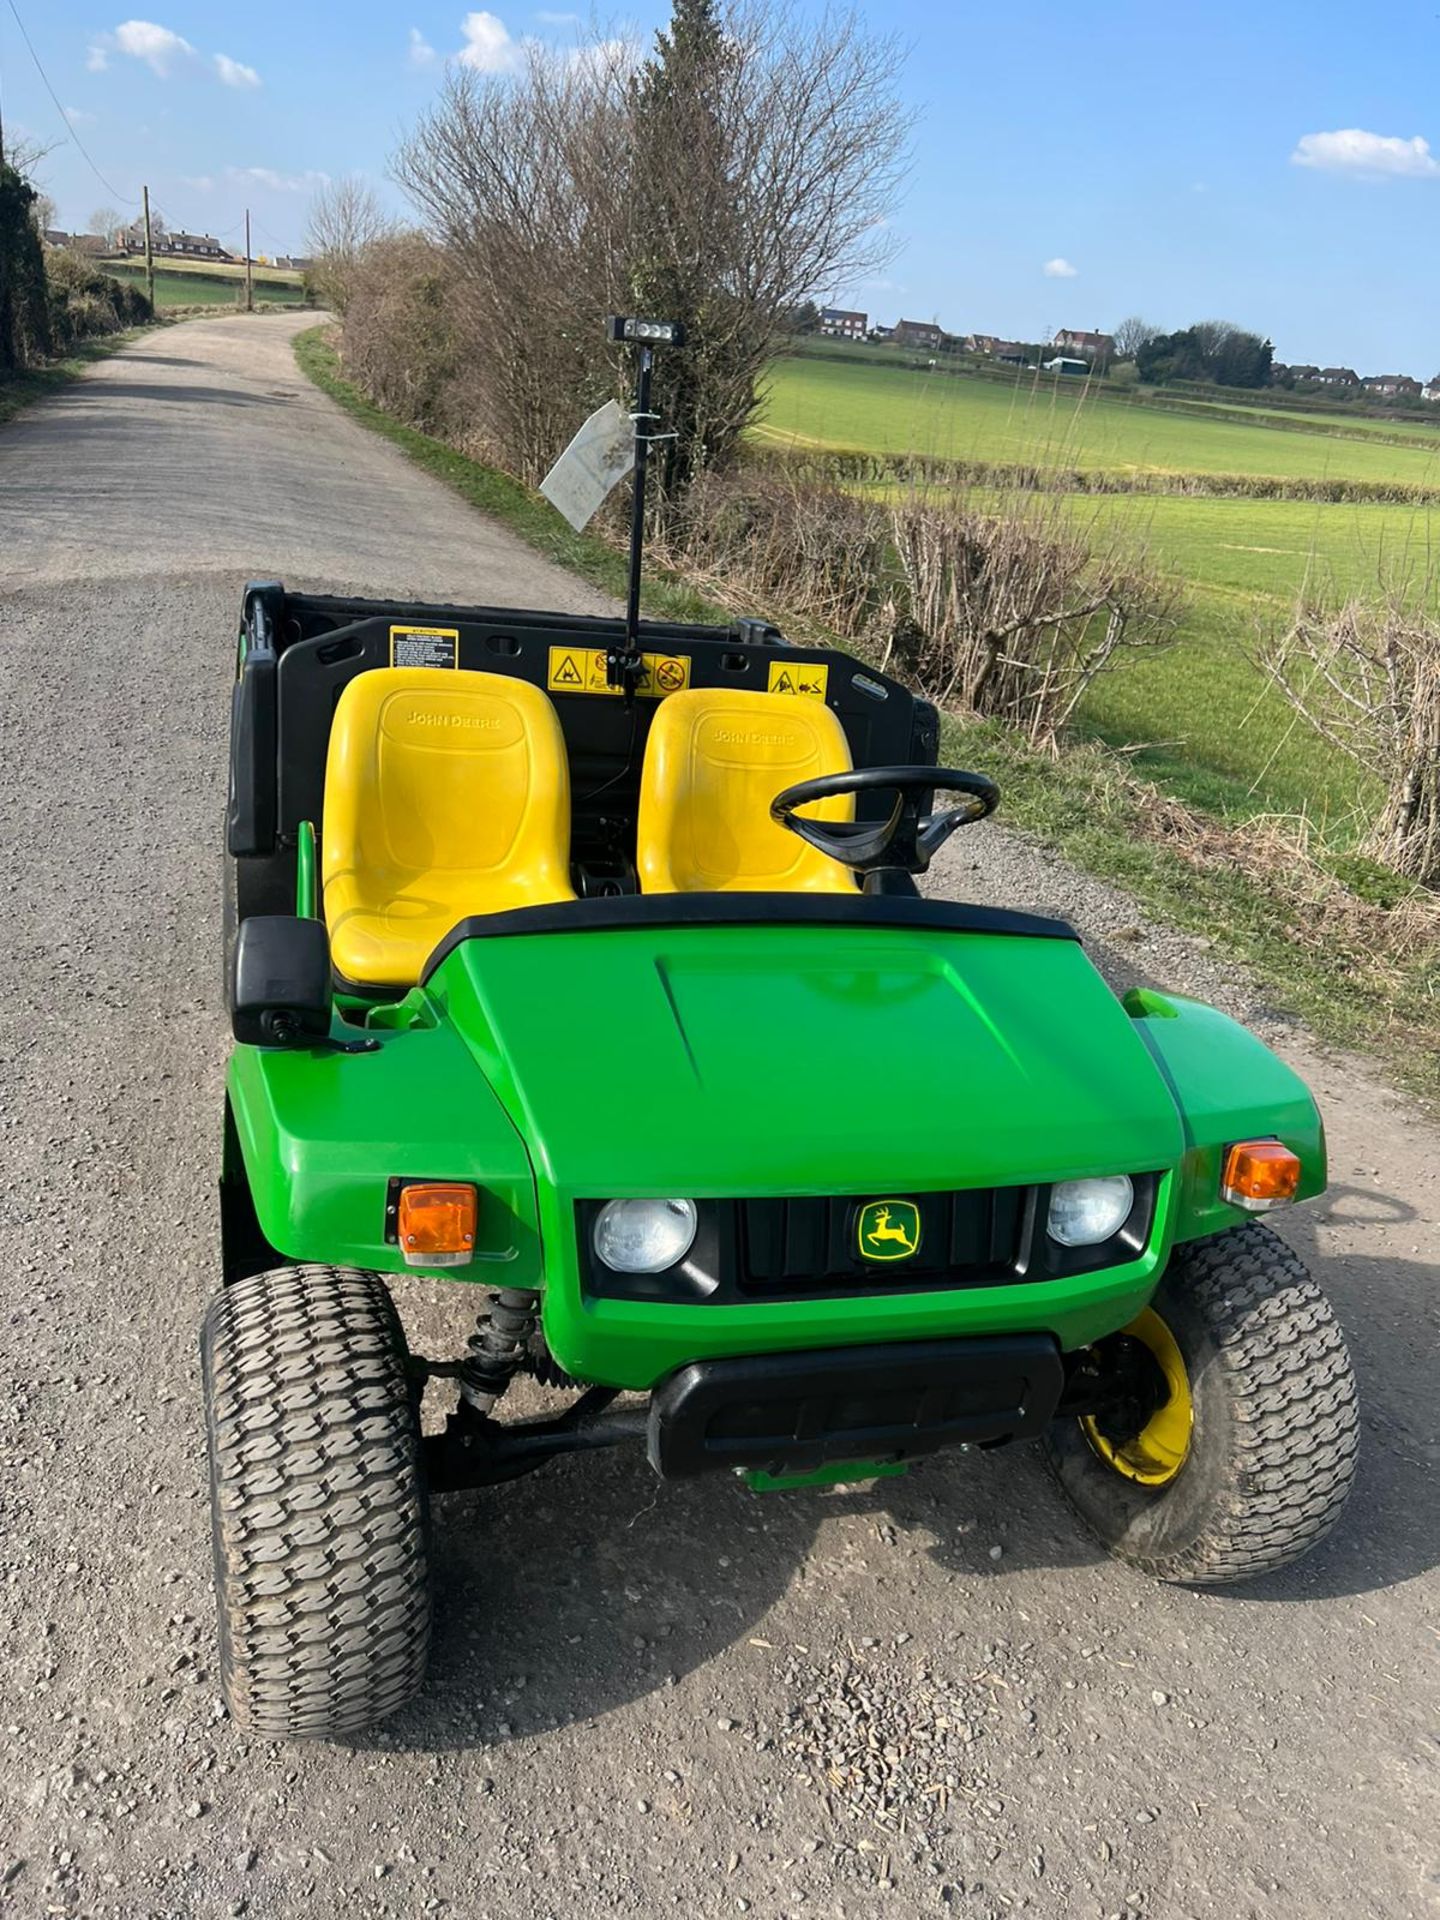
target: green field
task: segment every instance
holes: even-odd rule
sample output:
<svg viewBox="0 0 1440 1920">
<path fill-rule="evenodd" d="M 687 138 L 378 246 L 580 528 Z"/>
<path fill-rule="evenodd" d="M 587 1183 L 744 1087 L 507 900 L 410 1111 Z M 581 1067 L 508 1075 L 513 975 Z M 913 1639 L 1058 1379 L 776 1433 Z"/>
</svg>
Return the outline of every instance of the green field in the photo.
<svg viewBox="0 0 1440 1920">
<path fill-rule="evenodd" d="M 243 269 L 225 269 L 218 267 L 206 273 L 157 267 L 155 275 L 156 305 L 160 308 L 195 305 L 212 305 L 234 308 L 243 289 Z M 263 277 L 257 268 L 253 294 L 258 305 L 300 305 L 303 289 L 295 278 Z M 100 270 L 116 278 L 145 287 L 145 269 L 130 262 L 99 262 Z"/>
<path fill-rule="evenodd" d="M 1214 474 L 1393 483 L 1440 489 L 1440 431 L 1406 423 L 1348 422 L 1338 434 L 1334 415 L 1269 414 L 1247 417 L 1240 408 L 1188 406 L 1184 412 L 1111 399 L 1084 384 L 1019 373 L 1013 383 L 818 358 L 793 358 L 774 366 L 761 435 L 772 444 L 923 456 L 932 459 L 1052 466 L 1113 473 Z"/>
<path fill-rule="evenodd" d="M 1404 580 L 1414 592 L 1427 591 L 1440 553 L 1440 507 L 1175 494 L 1059 494 L 1061 508 L 1106 543 L 1115 537 L 1184 585 L 1187 599 L 1174 645 L 1161 652 L 1137 653 L 1095 684 L 1079 716 L 1080 730 L 1132 754 L 1132 764 L 1186 801 L 1234 819 L 1264 812 L 1308 814 L 1340 846 L 1353 839 L 1355 806 L 1369 795 L 1356 766 L 1303 725 L 1257 665 L 1307 587 L 1333 595 L 1379 591 Z M 1333 415 L 1317 416 L 1311 433 L 1293 412 L 1280 430 L 1224 406 L 1169 413 L 1027 378 L 1014 384 L 798 358 L 775 367 L 761 443 L 1082 469 L 1346 479 L 1440 487 L 1440 429 L 1375 422 L 1393 439 L 1335 437 Z"/>
</svg>

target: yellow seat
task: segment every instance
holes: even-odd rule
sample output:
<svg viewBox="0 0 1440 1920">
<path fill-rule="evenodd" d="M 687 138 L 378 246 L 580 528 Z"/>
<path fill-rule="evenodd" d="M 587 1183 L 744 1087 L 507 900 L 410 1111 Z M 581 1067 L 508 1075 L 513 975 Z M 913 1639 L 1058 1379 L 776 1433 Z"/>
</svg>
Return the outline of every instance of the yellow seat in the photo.
<svg viewBox="0 0 1440 1920">
<path fill-rule="evenodd" d="M 779 791 L 804 780 L 849 770 L 852 764 L 844 731 L 836 716 L 819 700 L 758 692 L 698 689 L 673 694 L 659 705 L 650 732 L 643 766 L 636 851 L 642 892 L 736 891 L 856 892 L 852 872 L 772 821 L 769 808 Z M 847 795 L 805 810 L 817 819 L 852 820 L 854 800 Z"/>
<path fill-rule="evenodd" d="M 335 970 L 352 983 L 403 988 L 414 984 L 438 941 L 468 915 L 574 899 L 569 877 L 569 779 L 565 748 L 557 716 L 546 694 L 526 682 L 486 673 L 406 667 L 365 671 L 347 685 L 336 707 L 328 749 L 322 839 L 323 907 Z"/>
</svg>

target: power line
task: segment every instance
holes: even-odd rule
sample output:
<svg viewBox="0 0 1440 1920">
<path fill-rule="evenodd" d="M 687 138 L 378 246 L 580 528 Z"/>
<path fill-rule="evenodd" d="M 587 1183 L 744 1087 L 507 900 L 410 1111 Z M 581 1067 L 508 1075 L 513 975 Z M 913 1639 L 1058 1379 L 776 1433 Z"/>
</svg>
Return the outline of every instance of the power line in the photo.
<svg viewBox="0 0 1440 1920">
<path fill-rule="evenodd" d="M 132 207 L 137 204 L 135 196 L 126 196 L 106 179 L 88 152 L 56 95 L 27 31 L 14 0 L 7 0 L 7 4 L 42 82 L 66 129 L 68 138 L 72 141 L 96 177 L 112 197 Z"/>
</svg>

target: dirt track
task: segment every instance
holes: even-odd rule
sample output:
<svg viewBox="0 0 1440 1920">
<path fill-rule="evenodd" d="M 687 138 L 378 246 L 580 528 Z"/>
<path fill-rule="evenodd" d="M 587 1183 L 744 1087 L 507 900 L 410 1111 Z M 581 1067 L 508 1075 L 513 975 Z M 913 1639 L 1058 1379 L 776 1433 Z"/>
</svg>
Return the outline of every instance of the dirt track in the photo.
<svg viewBox="0 0 1440 1920">
<path fill-rule="evenodd" d="M 1436 1439 L 1440 1288 L 1436 1131 L 1351 1061 L 1325 1059 L 1192 944 L 1143 923 L 1133 906 L 990 826 L 952 842 L 947 884 L 1074 916 L 1107 966 L 1227 999 L 1304 1066 L 1328 1112 L 1334 1188 L 1286 1229 L 1331 1291 L 1351 1338 L 1366 1408 L 1361 1483 L 1339 1534 L 1299 1569 L 1230 1594 L 1157 1589 L 1101 1558 L 1077 1533 L 1029 1451 L 938 1464 L 870 1492 L 754 1497 L 723 1481 L 665 1490 L 628 1455 L 566 1463 L 510 1489 L 438 1502 L 439 1635 L 430 1690 L 415 1708 L 354 1748 L 281 1748 L 239 1737 L 216 1703 L 195 1329 L 215 1281 L 213 1184 L 226 1038 L 217 984 L 218 858 L 229 662 L 242 580 L 277 573 L 297 585 L 592 609 L 595 601 L 343 417 L 294 370 L 289 316 L 198 321 L 151 338 L 0 431 L 0 834 L 5 853 L 0 945 L 0 1420 L 0 1912 L 22 1915 L 464 1915 L 486 1920 L 613 1914 L 1172 1916 L 1407 1916 L 1440 1910 L 1440 1446 Z M 825 1773 L 875 1734 L 898 1811 L 853 1819 Z M 422 1309 L 429 1340 L 464 1323 L 450 1302 Z"/>
</svg>

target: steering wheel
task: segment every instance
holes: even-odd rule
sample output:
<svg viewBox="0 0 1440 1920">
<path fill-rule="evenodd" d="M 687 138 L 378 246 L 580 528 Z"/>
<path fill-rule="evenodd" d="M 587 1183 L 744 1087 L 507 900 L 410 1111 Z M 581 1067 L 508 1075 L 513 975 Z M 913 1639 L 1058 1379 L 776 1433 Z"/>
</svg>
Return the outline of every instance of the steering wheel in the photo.
<svg viewBox="0 0 1440 1920">
<path fill-rule="evenodd" d="M 771 818 L 823 853 L 865 876 L 885 872 L 924 873 L 935 853 L 955 830 L 992 814 L 999 801 L 999 788 L 987 776 L 926 766 L 891 766 L 856 769 L 801 782 L 782 791 L 771 803 Z M 893 790 L 896 800 L 887 818 L 881 821 L 816 820 L 799 814 L 797 808 L 832 797 Z M 939 813 L 922 815 L 922 807 L 936 791 L 961 795 L 961 803 Z"/>
</svg>

